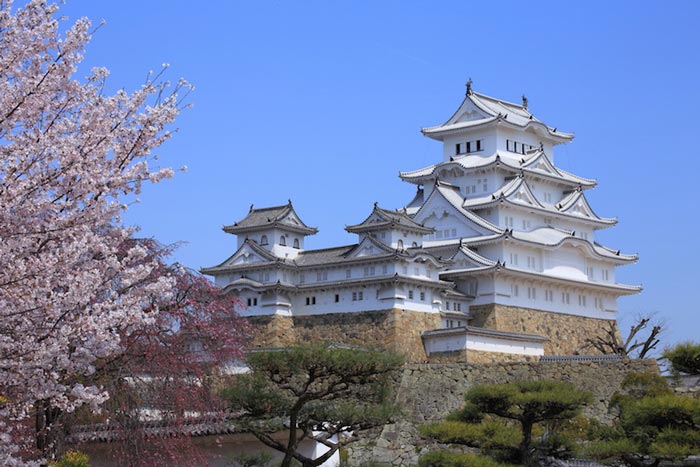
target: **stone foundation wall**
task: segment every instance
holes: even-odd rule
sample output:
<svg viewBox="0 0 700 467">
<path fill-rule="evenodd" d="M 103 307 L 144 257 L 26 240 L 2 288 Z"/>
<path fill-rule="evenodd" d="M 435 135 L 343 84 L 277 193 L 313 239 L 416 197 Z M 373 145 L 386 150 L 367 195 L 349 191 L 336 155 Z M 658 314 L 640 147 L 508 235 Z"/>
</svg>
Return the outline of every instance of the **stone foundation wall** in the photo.
<svg viewBox="0 0 700 467">
<path fill-rule="evenodd" d="M 584 317 L 532 309 L 493 304 L 470 306 L 470 312 L 472 318 L 469 324 L 473 326 L 505 331 L 534 334 L 540 335 L 551 339 L 544 345 L 545 355 L 572 355 L 583 346 L 587 337 L 592 338 L 603 335 L 611 323 L 617 328 L 616 321 Z M 598 354 L 593 348 L 583 351 L 587 354 Z"/>
<path fill-rule="evenodd" d="M 255 333 L 251 344 L 251 348 L 282 347 L 300 343 L 340 343 L 355 346 L 381 348 L 394 351 L 404 355 L 409 362 L 425 362 L 427 359 L 420 336 L 421 332 L 442 327 L 440 314 L 415 312 L 399 309 L 377 311 L 338 313 L 288 317 L 280 316 L 260 316 L 247 318 L 252 325 Z"/>
<path fill-rule="evenodd" d="M 402 408 L 402 418 L 378 431 L 361 435 L 362 440 L 350 445 L 346 452 L 349 466 L 362 466 L 372 462 L 383 465 L 415 465 L 420 455 L 436 447 L 431 440 L 422 439 L 418 431 L 419 426 L 426 423 L 443 420 L 449 413 L 462 405 L 465 393 L 473 386 L 479 384 L 496 384 L 527 380 L 552 380 L 568 382 L 593 393 L 593 402 L 583 410 L 585 416 L 594 417 L 606 423 L 612 422 L 612 415 L 608 413 L 608 403 L 627 373 L 643 371 L 660 373 L 655 360 L 595 361 L 574 361 L 480 364 L 417 364 L 407 365 L 398 377 L 397 400 Z"/>
<path fill-rule="evenodd" d="M 277 315 L 266 315 L 262 316 L 245 317 L 251 325 L 253 332 L 253 336 L 251 341 L 247 346 L 252 349 L 267 348 L 276 348 L 290 346 L 297 342 L 296 334 L 292 317 Z"/>
<path fill-rule="evenodd" d="M 450 352 L 444 352 L 432 353 L 428 358 L 428 363 L 434 364 L 441 363 L 460 363 L 479 364 L 496 363 L 519 362 L 532 362 L 539 361 L 540 357 L 536 356 L 520 355 L 495 352 L 491 352 L 462 349 L 460 351 Z"/>
</svg>

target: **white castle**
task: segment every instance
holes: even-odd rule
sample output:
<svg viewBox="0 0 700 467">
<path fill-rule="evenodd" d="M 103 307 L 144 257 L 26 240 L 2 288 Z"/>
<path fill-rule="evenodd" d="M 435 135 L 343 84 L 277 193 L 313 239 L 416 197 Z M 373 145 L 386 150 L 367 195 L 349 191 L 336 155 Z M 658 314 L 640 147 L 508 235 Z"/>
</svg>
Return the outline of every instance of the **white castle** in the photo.
<svg viewBox="0 0 700 467">
<path fill-rule="evenodd" d="M 218 266 L 203 269 L 204 273 L 215 277 L 216 284 L 240 296 L 245 316 L 275 315 L 293 317 L 392 310 L 433 315 L 436 329 L 418 329 L 426 355 L 467 350 L 534 356 L 550 353 L 572 353 L 589 333 L 616 319 L 617 297 L 640 292 L 641 287 L 616 283 L 615 266 L 635 262 L 637 257 L 597 244 L 594 231 L 615 225 L 616 219 L 599 217 L 587 202 L 585 192 L 597 183 L 562 170 L 555 165 L 554 146 L 571 141 L 574 136 L 544 124 L 530 113 L 525 96 L 521 106 L 473 92 L 469 81 L 464 101 L 443 125 L 422 129 L 423 135 L 443 143 L 442 162 L 417 170 L 399 173 L 403 181 L 417 185 L 416 197 L 401 209 L 389 210 L 375 205 L 366 220 L 345 229 L 357 235 L 357 244 L 305 251 L 304 238 L 318 231 L 302 222 L 290 202 L 282 206 L 251 210 L 245 218 L 223 229 L 239 238 L 236 252 Z"/>
</svg>

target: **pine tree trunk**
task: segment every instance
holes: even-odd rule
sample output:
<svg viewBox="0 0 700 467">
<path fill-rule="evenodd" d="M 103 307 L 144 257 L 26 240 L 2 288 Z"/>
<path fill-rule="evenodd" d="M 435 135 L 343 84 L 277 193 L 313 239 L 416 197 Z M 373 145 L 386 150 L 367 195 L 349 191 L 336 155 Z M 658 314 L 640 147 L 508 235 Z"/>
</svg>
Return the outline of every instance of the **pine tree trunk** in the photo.
<svg viewBox="0 0 700 467">
<path fill-rule="evenodd" d="M 521 460 L 523 463 L 523 465 L 528 467 L 532 465 L 533 460 L 531 454 L 530 449 L 532 437 L 532 433 L 533 423 L 529 421 L 522 421 L 522 432 L 523 438 L 520 446 Z"/>
</svg>

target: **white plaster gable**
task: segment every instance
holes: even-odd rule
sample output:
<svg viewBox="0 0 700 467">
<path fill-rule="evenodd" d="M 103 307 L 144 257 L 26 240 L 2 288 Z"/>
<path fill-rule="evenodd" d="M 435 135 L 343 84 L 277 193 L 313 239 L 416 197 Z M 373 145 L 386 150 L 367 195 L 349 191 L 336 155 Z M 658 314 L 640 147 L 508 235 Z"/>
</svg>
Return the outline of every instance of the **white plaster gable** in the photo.
<svg viewBox="0 0 700 467">
<path fill-rule="evenodd" d="M 292 209 L 283 219 L 282 218 L 279 222 L 284 225 L 284 224 L 289 225 L 301 227 L 301 226 L 305 226 L 301 220 Z"/>
<path fill-rule="evenodd" d="M 449 124 L 479 120 L 491 117 L 491 116 L 478 107 L 469 99 L 465 99 L 463 103 L 452 118 L 445 124 Z"/>
<path fill-rule="evenodd" d="M 613 225 L 616 221 L 615 219 L 601 218 L 594 212 L 581 190 L 576 190 L 557 203 L 556 208 L 561 212 L 581 217 L 605 222 Z"/>
<path fill-rule="evenodd" d="M 482 256 L 466 247 L 461 247 L 452 258 L 455 264 L 452 269 L 464 269 L 488 266 L 492 266 L 496 264 L 495 262 Z"/>
<path fill-rule="evenodd" d="M 246 242 L 230 257 L 221 266 L 230 266 L 242 264 L 250 264 L 270 261 L 270 259 L 266 258 L 254 249 L 250 244 Z"/>
<path fill-rule="evenodd" d="M 389 247 L 384 245 L 379 244 L 379 242 L 370 238 L 369 236 L 364 236 L 360 243 L 347 254 L 347 258 L 359 257 L 375 255 L 381 254 L 385 254 L 394 250 Z"/>
<path fill-rule="evenodd" d="M 448 206 L 435 206 L 435 209 L 426 209 L 424 212 L 424 219 L 421 219 L 421 223 L 427 226 L 432 227 L 440 231 L 444 229 L 449 231 L 454 226 L 456 233 L 455 238 L 479 236 L 483 234 L 481 230 L 462 216 L 456 213 Z"/>
<path fill-rule="evenodd" d="M 561 173 L 557 170 L 542 150 L 529 160 L 525 161 L 522 166 L 531 170 L 540 172 L 557 177 L 562 177 Z"/>
<path fill-rule="evenodd" d="M 518 188 L 517 188 L 507 197 L 511 200 L 518 203 L 537 207 L 541 207 L 543 206 L 539 203 L 527 184 L 527 183 L 523 181 Z"/>
<path fill-rule="evenodd" d="M 484 235 L 502 231 L 497 227 L 492 225 L 487 221 L 472 212 L 462 208 L 463 199 L 459 193 L 448 187 L 436 186 L 426 201 L 414 217 L 414 221 L 437 230 L 455 228 L 458 238 Z"/>
</svg>

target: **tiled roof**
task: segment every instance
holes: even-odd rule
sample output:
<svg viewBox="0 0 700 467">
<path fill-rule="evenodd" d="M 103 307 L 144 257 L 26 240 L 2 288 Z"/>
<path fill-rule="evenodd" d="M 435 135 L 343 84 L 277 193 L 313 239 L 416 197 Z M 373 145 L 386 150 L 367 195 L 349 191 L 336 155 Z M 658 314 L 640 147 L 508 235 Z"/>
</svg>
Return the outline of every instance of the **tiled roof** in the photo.
<svg viewBox="0 0 700 467">
<path fill-rule="evenodd" d="M 301 251 L 294 260 L 297 265 L 304 266 L 321 265 L 335 263 L 344 261 L 348 253 L 358 245 L 354 244 L 353 245 L 349 245 L 322 249 Z"/>
<path fill-rule="evenodd" d="M 497 164 L 513 173 L 523 172 L 563 182 L 571 186 L 579 186 L 590 187 L 596 184 L 595 180 L 580 177 L 553 166 L 553 172 L 546 172 L 536 167 L 533 163 L 542 157 L 546 157 L 542 151 L 538 150 L 525 156 L 505 151 L 497 151 L 489 156 L 467 155 L 453 157 L 450 161 L 438 163 L 418 170 L 402 172 L 398 175 L 404 180 L 413 183 L 418 183 L 433 179 L 435 174 L 438 169 L 456 166 L 467 169 L 485 168 Z"/>
<path fill-rule="evenodd" d="M 426 331 L 420 334 L 422 338 L 428 338 L 441 335 L 458 334 L 469 334 L 497 338 L 516 340 L 535 342 L 547 342 L 549 339 L 540 335 L 502 331 L 478 327 L 468 326 L 460 326 L 462 327 L 445 328 Z"/>
<path fill-rule="evenodd" d="M 143 434 L 150 437 L 172 437 L 185 436 L 190 437 L 227 434 L 241 432 L 234 422 L 238 415 L 225 415 L 217 416 L 213 415 L 193 418 L 179 425 L 167 420 L 160 420 L 143 423 Z M 76 426 L 71 429 L 66 441 L 70 443 L 103 442 L 116 442 L 124 439 L 124 433 L 121 427 L 106 423 L 99 424 Z"/>
<path fill-rule="evenodd" d="M 510 266 L 506 267 L 506 263 L 497 262 L 495 266 L 487 266 L 475 268 L 449 270 L 441 272 L 439 276 L 453 277 L 461 275 L 468 275 L 497 272 L 503 274 L 521 277 L 532 280 L 536 279 L 541 280 L 589 287 L 609 291 L 614 291 L 621 295 L 626 295 L 639 293 L 643 288 L 640 286 L 604 282 L 600 282 L 539 272 Z"/>
<path fill-rule="evenodd" d="M 581 189 L 574 190 L 572 194 L 567 195 L 563 200 L 553 206 L 541 204 L 534 196 L 523 176 L 520 176 L 506 181 L 504 185 L 489 195 L 475 198 L 468 198 L 464 199 L 464 207 L 469 210 L 478 210 L 490 207 L 501 203 L 505 203 L 515 206 L 525 206 L 530 209 L 534 209 L 550 215 L 563 215 L 567 217 L 606 226 L 614 225 L 617 221 L 615 218 L 603 218 L 598 216 L 592 209 L 586 200 Z M 524 187 L 532 204 L 517 199 L 513 196 L 522 187 Z M 587 212 L 585 215 L 575 212 L 570 209 L 581 199 Z"/>
<path fill-rule="evenodd" d="M 435 139 L 442 139 L 443 133 L 489 124 L 495 122 L 511 125 L 518 128 L 536 127 L 542 129 L 553 141 L 564 142 L 573 139 L 573 134 L 557 131 L 557 129 L 546 125 L 536 118 L 525 106 L 512 103 L 469 90 L 465 98 L 453 115 L 442 125 L 422 129 L 423 134 Z M 483 114 L 479 117 L 462 120 L 466 108 L 477 107 Z"/>
<path fill-rule="evenodd" d="M 354 233 L 358 233 L 381 229 L 385 229 L 388 227 L 397 227 L 422 234 L 435 232 L 433 228 L 423 226 L 412 220 L 405 212 L 397 211 L 393 211 L 381 208 L 375 203 L 373 210 L 367 218 L 359 224 L 348 226 L 344 230 Z"/>
<path fill-rule="evenodd" d="M 246 217 L 240 221 L 234 223 L 223 227 L 224 232 L 235 234 L 276 226 L 307 234 L 313 234 L 317 232 L 316 228 L 310 227 L 303 223 L 295 211 L 290 200 L 287 205 L 255 209 L 251 206 L 250 210 Z"/>
<path fill-rule="evenodd" d="M 441 196 L 462 215 L 473 223 L 488 231 L 496 233 L 503 232 L 503 229 L 491 223 L 485 219 L 468 210 L 463 207 L 464 200 L 460 194 L 451 185 L 438 181 L 428 199 L 437 195 Z M 423 206 L 428 205 L 427 201 Z"/>
</svg>

